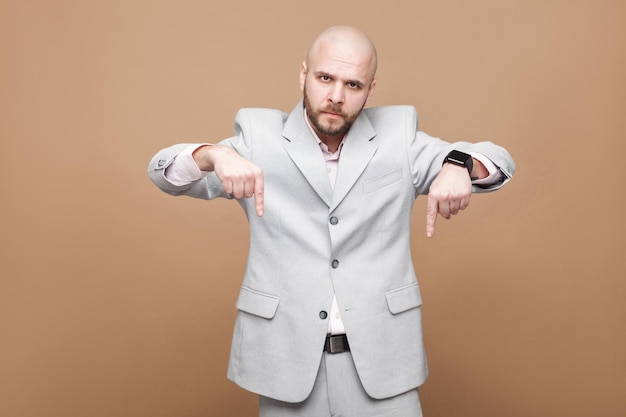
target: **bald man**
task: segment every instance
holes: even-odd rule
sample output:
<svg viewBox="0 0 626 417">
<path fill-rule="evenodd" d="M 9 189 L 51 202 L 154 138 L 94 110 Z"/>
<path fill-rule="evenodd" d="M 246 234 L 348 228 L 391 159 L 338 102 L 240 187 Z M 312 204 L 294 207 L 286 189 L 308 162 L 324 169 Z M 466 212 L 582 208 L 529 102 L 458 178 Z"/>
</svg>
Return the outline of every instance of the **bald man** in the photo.
<svg viewBox="0 0 626 417">
<path fill-rule="evenodd" d="M 250 230 L 249 258 L 236 306 L 238 310 L 227 376 L 243 388 L 259 394 L 259 416 L 333 416 L 354 417 L 383 416 L 414 417 L 422 415 L 418 390 L 428 373 L 422 337 L 421 296 L 410 252 L 410 217 L 415 197 L 427 194 L 426 234 L 433 237 L 437 214 L 447 219 L 468 207 L 472 192 L 497 191 L 514 173 L 514 163 L 506 150 L 490 142 L 446 142 L 418 130 L 416 110 L 408 106 L 364 108 L 375 90 L 377 61 L 375 46 L 363 32 L 350 26 L 335 26 L 323 31 L 313 42 L 298 76 L 304 97 L 289 114 L 269 109 L 241 109 L 235 119 L 235 135 L 216 144 L 178 144 L 158 152 L 148 166 L 150 179 L 166 193 L 206 199 L 222 198 L 235 199 L 247 214 Z"/>
</svg>

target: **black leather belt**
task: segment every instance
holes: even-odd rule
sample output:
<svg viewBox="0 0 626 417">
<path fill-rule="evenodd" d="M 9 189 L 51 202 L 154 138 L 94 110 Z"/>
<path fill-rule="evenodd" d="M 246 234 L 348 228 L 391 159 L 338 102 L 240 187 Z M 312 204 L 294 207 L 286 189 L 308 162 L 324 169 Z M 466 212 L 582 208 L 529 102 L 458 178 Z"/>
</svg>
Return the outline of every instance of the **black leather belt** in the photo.
<svg viewBox="0 0 626 417">
<path fill-rule="evenodd" d="M 324 346 L 324 351 L 332 354 L 346 352 L 350 351 L 350 348 L 348 342 L 347 336 L 344 334 L 340 335 L 327 335 Z"/>
</svg>

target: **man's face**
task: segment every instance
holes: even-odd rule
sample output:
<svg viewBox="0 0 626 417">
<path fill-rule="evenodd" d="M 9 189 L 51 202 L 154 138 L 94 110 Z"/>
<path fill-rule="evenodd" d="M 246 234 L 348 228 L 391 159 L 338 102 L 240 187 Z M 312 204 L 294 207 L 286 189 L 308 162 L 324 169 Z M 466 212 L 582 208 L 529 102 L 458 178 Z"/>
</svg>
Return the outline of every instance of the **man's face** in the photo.
<svg viewBox="0 0 626 417">
<path fill-rule="evenodd" d="M 341 139 L 350 128 L 373 93 L 375 81 L 368 57 L 341 46 L 331 45 L 320 49 L 308 63 L 303 63 L 300 75 L 300 82 L 304 97 L 304 102 L 307 114 L 312 126 L 322 141 L 326 142 L 326 139 Z"/>
</svg>

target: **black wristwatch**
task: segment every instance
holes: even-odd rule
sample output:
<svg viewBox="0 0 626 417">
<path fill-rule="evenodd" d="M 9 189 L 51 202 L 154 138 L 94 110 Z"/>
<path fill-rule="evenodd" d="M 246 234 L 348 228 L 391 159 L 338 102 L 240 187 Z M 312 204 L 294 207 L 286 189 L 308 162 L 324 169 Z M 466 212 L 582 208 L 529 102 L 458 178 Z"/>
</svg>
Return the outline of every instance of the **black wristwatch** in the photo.
<svg viewBox="0 0 626 417">
<path fill-rule="evenodd" d="M 456 150 L 452 150 L 444 159 L 443 164 L 447 163 L 451 163 L 459 166 L 463 166 L 467 168 L 467 169 L 471 179 L 472 177 L 473 161 L 471 155 Z"/>
</svg>

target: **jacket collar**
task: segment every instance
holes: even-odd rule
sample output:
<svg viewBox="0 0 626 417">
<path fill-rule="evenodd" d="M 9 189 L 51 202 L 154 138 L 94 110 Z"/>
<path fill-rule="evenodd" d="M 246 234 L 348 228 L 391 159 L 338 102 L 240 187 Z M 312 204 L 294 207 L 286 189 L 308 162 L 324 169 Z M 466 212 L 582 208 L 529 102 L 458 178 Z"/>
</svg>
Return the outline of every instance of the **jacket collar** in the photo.
<svg viewBox="0 0 626 417">
<path fill-rule="evenodd" d="M 300 100 L 287 119 L 282 134 L 285 140 L 283 146 L 293 161 L 312 187 L 320 197 L 329 207 L 331 211 L 340 203 L 353 186 L 375 153 L 378 145 L 374 140 L 376 133 L 364 111 L 362 111 L 344 138 L 335 187 L 331 188 L 325 166 L 325 161 L 316 139 L 304 118 L 303 100 Z"/>
</svg>

